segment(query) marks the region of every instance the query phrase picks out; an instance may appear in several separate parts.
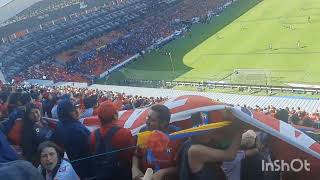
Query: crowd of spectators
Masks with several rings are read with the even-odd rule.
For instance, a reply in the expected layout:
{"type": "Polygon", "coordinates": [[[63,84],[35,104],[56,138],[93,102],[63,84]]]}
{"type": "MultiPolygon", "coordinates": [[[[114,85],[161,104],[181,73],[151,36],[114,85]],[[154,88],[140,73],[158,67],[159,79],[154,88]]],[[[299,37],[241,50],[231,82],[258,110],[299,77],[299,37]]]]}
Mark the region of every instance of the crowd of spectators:
{"type": "MultiPolygon", "coordinates": [[[[179,127],[169,123],[171,114],[166,106],[158,104],[168,99],[161,97],[149,97],[135,96],[109,91],[103,91],[94,89],[67,87],[11,86],[2,85],[0,93],[0,113],[1,117],[0,126],[0,178],[6,173],[6,179],[18,179],[30,177],[34,180],[41,179],[49,179],[68,180],[92,178],[97,179],[141,179],[149,168],[153,169],[152,179],[179,179],[202,180],[214,177],[220,179],[239,180],[242,176],[254,179],[267,176],[272,180],[279,180],[281,175],[276,173],[265,174],[257,167],[249,166],[255,162],[270,158],[270,153],[267,149],[268,138],[266,134],[249,130],[234,119],[233,115],[224,112],[222,120],[231,119],[234,124],[224,129],[211,131],[204,135],[193,136],[189,139],[180,139],[170,140],[163,151],[156,141],[156,149],[147,149],[143,146],[136,146],[136,141],[129,130],[116,125],[117,111],[146,107],[150,107],[146,121],[146,126],[140,130],[140,133],[156,130],[153,139],[162,142],[167,134],[179,131],[179,127]],[[91,117],[96,114],[101,122],[101,127],[91,132],[82,123],[81,119],[91,117]],[[57,120],[58,124],[53,127],[45,118],[52,118],[57,120]],[[223,145],[223,140],[232,142],[226,150],[223,145]],[[209,142],[214,141],[216,146],[211,146],[209,142]],[[103,156],[107,153],[113,155],[103,156]],[[63,158],[67,156],[69,161],[63,158]]],[[[299,108],[295,109],[278,109],[272,106],[264,108],[257,107],[246,107],[261,112],[287,122],[295,122],[294,118],[319,120],[319,113],[309,114],[299,108]]],[[[200,112],[192,115],[193,126],[201,126],[206,120],[200,112]]]]}
{"type": "Polygon", "coordinates": [[[250,109],[254,109],[254,110],[259,112],[263,112],[263,113],[284,121],[287,122],[297,125],[309,127],[320,128],[320,113],[318,110],[315,112],[307,112],[299,107],[294,108],[293,106],[291,109],[287,107],[283,109],[274,107],[275,106],[270,105],[266,107],[262,108],[257,105],[256,107],[250,109]]]}
{"type": "MultiPolygon", "coordinates": [[[[35,88],[30,88],[31,96],[35,97],[39,97],[50,104],[56,104],[53,102],[67,94],[69,96],[73,97],[77,103],[81,106],[81,112],[85,111],[86,103],[91,104],[87,106],[89,106],[97,108],[100,103],[107,100],[116,101],[119,106],[119,110],[127,110],[135,108],[147,107],[153,104],[163,102],[169,98],[163,97],[148,97],[127,95],[123,93],[119,93],[111,91],[101,91],[84,88],[64,87],[51,87],[47,88],[33,87],[35,88]]],[[[1,101],[2,103],[0,108],[3,116],[2,115],[1,119],[5,118],[7,114],[7,101],[10,94],[10,87],[8,90],[5,86],[1,92],[1,101]]],[[[51,108],[47,110],[44,109],[44,113],[51,114],[51,108]]],[[[18,91],[23,91],[20,87],[18,91]]],[[[52,117],[51,115],[47,117],[52,117]]]]}
{"type": "MultiPolygon", "coordinates": [[[[146,97],[135,95],[127,95],[123,93],[119,93],[111,91],[104,91],[100,90],[83,88],[67,87],[50,87],[42,88],[38,86],[33,86],[35,87],[29,89],[32,97],[38,97],[46,102],[50,104],[55,104],[55,102],[66,94],[74,98],[77,103],[81,106],[81,112],[84,112],[89,105],[92,108],[97,108],[101,102],[108,100],[115,102],[118,106],[118,110],[128,110],[136,108],[148,107],[154,104],[162,102],[169,99],[166,97],[146,97]]],[[[251,107],[243,105],[245,107],[252,110],[264,113],[273,117],[293,124],[302,126],[319,128],[320,122],[320,114],[318,110],[315,112],[307,112],[299,107],[295,107],[277,108],[271,105],[265,107],[261,107],[257,105],[255,107],[251,107]]],[[[3,87],[0,94],[1,102],[0,110],[1,114],[0,119],[6,118],[7,114],[8,98],[10,94],[10,89],[3,87]]],[[[51,118],[51,109],[44,110],[43,113],[47,113],[46,115],[51,118]]],[[[19,89],[20,91],[23,89],[19,89]]]]}
{"type": "Polygon", "coordinates": [[[79,72],[82,74],[88,74],[98,76],[106,70],[122,62],[132,56],[141,52],[155,43],[156,40],[163,38],[169,35],[178,29],[182,28],[182,24],[170,24],[159,21],[155,16],[154,18],[149,18],[144,24],[138,28],[132,28],[128,27],[128,33],[124,37],[117,39],[114,43],[109,44],[98,52],[91,58],[89,60],[85,59],[82,61],[77,61],[68,67],[69,70],[75,72],[79,72]],[[157,23],[151,23],[155,21],[157,23]]]}
{"type": "MultiPolygon", "coordinates": [[[[72,119],[84,118],[102,114],[107,117],[106,112],[110,111],[110,107],[116,107],[115,111],[124,110],[149,106],[156,103],[163,102],[167,98],[157,97],[152,97],[132,96],[109,91],[103,91],[66,87],[57,87],[47,88],[32,86],[24,87],[10,86],[2,86],[0,93],[1,100],[0,111],[0,163],[10,162],[10,164],[6,164],[11,170],[0,168],[0,177],[3,177],[5,171],[19,171],[15,173],[7,173],[6,179],[21,179],[24,175],[34,179],[42,179],[41,175],[46,179],[72,180],[87,177],[90,166],[90,161],[74,162],[72,165],[63,159],[63,152],[66,151],[69,159],[74,160],[90,154],[89,149],[86,152],[86,147],[79,147],[80,143],[84,145],[88,138],[83,139],[81,135],[87,136],[91,133],[78,121],[73,121],[72,119]],[[55,118],[64,123],[62,128],[57,127],[54,131],[42,117],[55,118]],[[35,170],[28,163],[19,161],[15,163],[9,161],[13,161],[21,158],[38,167],[40,173],[37,177],[35,170]],[[105,102],[109,108],[102,111],[101,107],[105,102]],[[68,113],[74,112],[77,108],[77,115],[68,113]],[[18,162],[22,167],[23,171],[19,170],[18,162]],[[68,136],[73,138],[67,140],[64,138],[68,136]],[[54,142],[47,142],[49,140],[54,142]]],[[[133,138],[130,131],[123,129],[120,138],[127,142],[131,136],[133,146],[133,138]],[[127,133],[128,138],[122,134],[127,133]]],[[[131,178],[131,167],[130,169],[130,180],[131,178]]],[[[92,153],[96,152],[93,149],[92,153]]]]}
{"type": "Polygon", "coordinates": [[[101,36],[105,32],[113,30],[122,23],[126,23],[139,17],[142,15],[138,10],[145,8],[146,4],[144,3],[136,3],[142,0],[132,0],[114,6],[110,5],[93,12],[78,16],[72,19],[68,19],[62,18],[62,22],[55,26],[51,26],[47,27],[43,26],[14,41],[0,44],[0,55],[3,60],[1,66],[1,70],[9,81],[16,76],[23,76],[30,66],[35,66],[44,61],[52,63],[51,59],[57,54],[70,48],[81,44],[87,41],[101,36]]]}
{"type": "MultiPolygon", "coordinates": [[[[113,102],[117,102],[118,106],[118,110],[128,110],[136,108],[148,107],[154,104],[162,102],[169,99],[166,97],[146,97],[135,95],[127,95],[123,93],[119,93],[111,91],[104,91],[100,90],[83,88],[67,87],[50,87],[42,88],[38,86],[34,86],[30,91],[32,97],[38,97],[42,99],[50,104],[55,104],[55,101],[67,94],[75,99],[75,100],[81,107],[81,112],[84,112],[86,109],[86,102],[91,107],[97,108],[100,103],[106,100],[109,100],[113,102]]],[[[293,124],[302,126],[319,128],[320,122],[320,113],[318,110],[315,112],[307,112],[299,107],[295,107],[277,108],[269,104],[267,107],[261,107],[257,105],[255,107],[251,107],[244,105],[242,106],[268,115],[273,117],[293,124]]],[[[0,111],[1,113],[0,119],[5,118],[8,113],[7,108],[8,103],[7,102],[10,92],[10,90],[6,88],[2,88],[0,95],[1,101],[0,111]]],[[[51,119],[51,109],[43,111],[47,113],[51,119]]]]}
{"type": "Polygon", "coordinates": [[[47,76],[57,81],[68,81],[79,82],[83,82],[87,80],[87,77],[83,76],[84,75],[76,72],[70,72],[63,68],[58,64],[52,63],[53,59],[52,58],[50,63],[50,61],[45,61],[38,64],[34,66],[31,66],[28,71],[24,72],[24,74],[22,75],[16,76],[15,80],[17,81],[15,82],[19,82],[25,78],[30,79],[47,79],[47,76]]]}
{"type": "Polygon", "coordinates": [[[124,27],[123,31],[125,32],[122,37],[118,38],[112,43],[106,45],[106,47],[97,52],[91,59],[84,59],[85,66],[82,61],[77,61],[69,67],[71,69],[76,72],[80,72],[83,74],[91,74],[96,76],[127,59],[136,54],[142,54],[146,49],[154,44],[159,40],[169,36],[175,32],[187,27],[194,17],[206,20],[209,8],[211,10],[227,1],[213,1],[207,0],[198,2],[186,0],[182,3],[172,7],[164,9],[157,8],[157,10],[151,12],[154,13],[141,22],[133,23],[124,27]]]}

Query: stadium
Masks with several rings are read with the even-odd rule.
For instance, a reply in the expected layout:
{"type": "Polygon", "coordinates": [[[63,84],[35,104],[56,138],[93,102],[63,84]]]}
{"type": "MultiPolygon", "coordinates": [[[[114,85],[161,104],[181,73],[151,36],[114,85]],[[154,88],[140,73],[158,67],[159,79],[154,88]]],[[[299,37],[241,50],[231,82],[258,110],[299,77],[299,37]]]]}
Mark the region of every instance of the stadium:
{"type": "Polygon", "coordinates": [[[285,180],[298,180],[319,179],[320,155],[320,74],[318,70],[320,66],[320,40],[317,34],[320,27],[320,3],[315,0],[103,0],[0,0],[0,179],[26,179],[28,172],[33,179],[98,179],[128,179],[165,180],[177,179],[196,180],[209,179],[248,180],[252,179],[285,180]],[[311,169],[300,169],[293,165],[297,160],[310,165],[311,169]],[[287,170],[277,170],[277,161],[288,164],[287,170]],[[17,168],[24,165],[25,172],[17,168]]]}

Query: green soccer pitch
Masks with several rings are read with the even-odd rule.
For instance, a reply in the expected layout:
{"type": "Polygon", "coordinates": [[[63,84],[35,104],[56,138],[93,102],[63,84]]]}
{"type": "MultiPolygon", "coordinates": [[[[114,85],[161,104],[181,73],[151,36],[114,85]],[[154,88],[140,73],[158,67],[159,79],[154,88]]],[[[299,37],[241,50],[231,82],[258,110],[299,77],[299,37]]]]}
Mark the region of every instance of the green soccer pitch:
{"type": "Polygon", "coordinates": [[[162,48],[151,52],[131,63],[121,70],[111,74],[108,81],[113,82],[125,79],[162,80],[193,81],[215,81],[223,79],[225,82],[236,83],[248,83],[248,80],[241,81],[250,77],[255,83],[279,85],[284,85],[288,83],[320,84],[320,7],[319,0],[239,0],[227,8],[218,16],[213,18],[209,24],[197,24],[192,27],[191,35],[188,34],[168,44],[162,48]],[[241,76],[243,78],[236,78],[238,75],[227,76],[237,69],[247,69],[256,71],[258,75],[241,76]],[[259,74],[259,71],[264,72],[268,72],[268,75],[259,74]],[[171,59],[165,52],[171,52],[171,59]]]}

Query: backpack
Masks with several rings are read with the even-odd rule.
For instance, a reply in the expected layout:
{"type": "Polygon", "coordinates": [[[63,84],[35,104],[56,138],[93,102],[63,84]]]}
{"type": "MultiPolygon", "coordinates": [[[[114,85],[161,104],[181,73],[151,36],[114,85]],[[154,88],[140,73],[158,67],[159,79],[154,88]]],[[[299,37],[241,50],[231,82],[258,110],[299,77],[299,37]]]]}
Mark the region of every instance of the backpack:
{"type": "Polygon", "coordinates": [[[96,140],[96,144],[95,146],[96,150],[95,153],[96,155],[100,154],[104,154],[95,158],[94,159],[94,172],[97,180],[115,180],[119,179],[124,180],[130,180],[132,179],[131,168],[127,167],[121,165],[121,163],[119,159],[119,152],[115,151],[118,149],[113,148],[112,145],[112,138],[115,133],[121,128],[117,126],[113,126],[108,132],[105,137],[102,137],[98,128],[94,131],[96,140]]]}

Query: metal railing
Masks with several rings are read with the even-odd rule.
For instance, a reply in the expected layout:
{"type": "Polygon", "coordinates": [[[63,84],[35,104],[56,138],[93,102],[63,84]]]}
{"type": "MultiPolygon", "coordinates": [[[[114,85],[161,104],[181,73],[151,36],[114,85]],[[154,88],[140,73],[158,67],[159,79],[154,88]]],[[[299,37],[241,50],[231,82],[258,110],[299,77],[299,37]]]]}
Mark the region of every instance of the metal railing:
{"type": "Polygon", "coordinates": [[[204,82],[182,81],[167,81],[161,80],[163,81],[157,80],[141,80],[127,79],[118,83],[120,84],[118,85],[132,85],[148,87],[152,87],[159,88],[159,87],[166,88],[171,88],[177,86],[189,86],[201,88],[220,88],[227,89],[225,88],[234,89],[244,90],[261,91],[277,92],[292,93],[305,93],[320,94],[320,88],[298,87],[287,86],[271,85],[265,85],[243,84],[231,83],[209,82],[204,82]]]}

